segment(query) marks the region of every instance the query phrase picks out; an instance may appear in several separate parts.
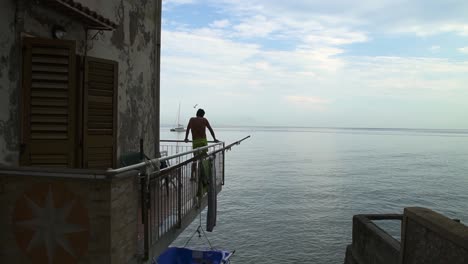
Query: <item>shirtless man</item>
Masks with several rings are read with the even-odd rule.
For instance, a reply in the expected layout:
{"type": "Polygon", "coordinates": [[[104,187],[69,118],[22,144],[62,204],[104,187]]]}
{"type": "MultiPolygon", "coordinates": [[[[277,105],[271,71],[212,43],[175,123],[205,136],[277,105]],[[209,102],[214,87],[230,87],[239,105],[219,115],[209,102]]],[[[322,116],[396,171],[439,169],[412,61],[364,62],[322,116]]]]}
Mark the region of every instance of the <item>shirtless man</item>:
{"type": "Polygon", "coordinates": [[[188,123],[184,141],[188,143],[188,135],[190,130],[192,134],[192,143],[193,149],[194,149],[209,145],[206,136],[206,128],[208,128],[215,142],[219,142],[218,141],[215,136],[215,134],[207,119],[204,117],[205,113],[203,109],[198,109],[196,116],[191,118],[188,123]]]}

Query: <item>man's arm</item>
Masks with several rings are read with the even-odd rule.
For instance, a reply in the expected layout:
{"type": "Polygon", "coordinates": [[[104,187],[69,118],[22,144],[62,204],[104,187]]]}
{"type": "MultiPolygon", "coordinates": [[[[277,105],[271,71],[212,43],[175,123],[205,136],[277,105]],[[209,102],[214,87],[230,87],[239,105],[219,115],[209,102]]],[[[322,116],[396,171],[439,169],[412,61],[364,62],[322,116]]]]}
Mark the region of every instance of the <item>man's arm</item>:
{"type": "Polygon", "coordinates": [[[210,125],[210,124],[206,118],[206,125],[210,132],[212,136],[214,141],[217,142],[219,141],[217,140],[214,132],[211,126],[210,125]]]}
{"type": "Polygon", "coordinates": [[[187,126],[186,131],[185,137],[184,141],[187,142],[188,142],[188,135],[191,128],[191,119],[190,119],[187,126]]]}

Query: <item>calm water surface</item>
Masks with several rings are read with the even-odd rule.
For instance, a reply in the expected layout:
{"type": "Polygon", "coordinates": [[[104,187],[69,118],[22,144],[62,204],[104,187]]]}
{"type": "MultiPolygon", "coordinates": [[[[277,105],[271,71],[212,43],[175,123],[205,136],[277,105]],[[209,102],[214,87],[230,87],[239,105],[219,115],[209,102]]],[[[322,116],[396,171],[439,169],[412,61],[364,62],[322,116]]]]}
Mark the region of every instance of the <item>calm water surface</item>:
{"type": "MultiPolygon", "coordinates": [[[[218,223],[213,233],[207,233],[210,240],[215,247],[237,250],[231,262],[237,264],[264,263],[343,263],[346,244],[351,243],[352,215],[367,213],[402,213],[404,207],[413,206],[427,207],[468,224],[468,130],[450,130],[315,129],[309,128],[217,128],[216,133],[218,138],[229,143],[248,135],[252,137],[226,154],[226,184],[218,199],[218,223]]],[[[174,246],[183,246],[198,225],[198,219],[174,242],[174,246]]],[[[162,128],[161,139],[174,139],[183,135],[169,132],[168,128],[162,128]]],[[[188,245],[195,247],[208,245],[204,240],[196,237],[188,245]]],[[[390,224],[385,228],[392,234],[398,235],[398,225],[390,224]]]]}

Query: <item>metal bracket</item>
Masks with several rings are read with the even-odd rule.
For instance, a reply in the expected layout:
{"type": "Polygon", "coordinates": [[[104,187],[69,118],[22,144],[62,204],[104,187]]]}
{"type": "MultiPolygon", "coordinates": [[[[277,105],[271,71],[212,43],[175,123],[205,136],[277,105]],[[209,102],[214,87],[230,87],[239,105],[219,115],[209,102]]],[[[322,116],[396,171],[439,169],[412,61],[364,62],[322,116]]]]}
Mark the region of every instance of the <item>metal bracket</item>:
{"type": "Polygon", "coordinates": [[[98,34],[99,35],[102,36],[104,32],[103,30],[99,30],[88,40],[93,40],[97,39],[98,34]]]}

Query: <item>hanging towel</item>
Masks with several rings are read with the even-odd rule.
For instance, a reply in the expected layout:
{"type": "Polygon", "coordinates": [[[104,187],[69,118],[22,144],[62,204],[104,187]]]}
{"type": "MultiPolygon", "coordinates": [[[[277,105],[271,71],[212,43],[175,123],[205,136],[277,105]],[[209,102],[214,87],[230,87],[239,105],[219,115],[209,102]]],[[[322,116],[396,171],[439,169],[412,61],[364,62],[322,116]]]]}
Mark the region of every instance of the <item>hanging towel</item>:
{"type": "Polygon", "coordinates": [[[198,198],[201,200],[207,192],[209,183],[209,179],[211,172],[211,162],[209,158],[208,158],[201,160],[201,167],[199,171],[199,183],[197,193],[198,198]]]}
{"type": "Polygon", "coordinates": [[[211,232],[212,232],[216,224],[217,212],[217,204],[216,181],[216,167],[214,166],[215,162],[215,158],[210,157],[209,160],[210,168],[208,176],[208,205],[206,225],[206,231],[211,232]]]}

